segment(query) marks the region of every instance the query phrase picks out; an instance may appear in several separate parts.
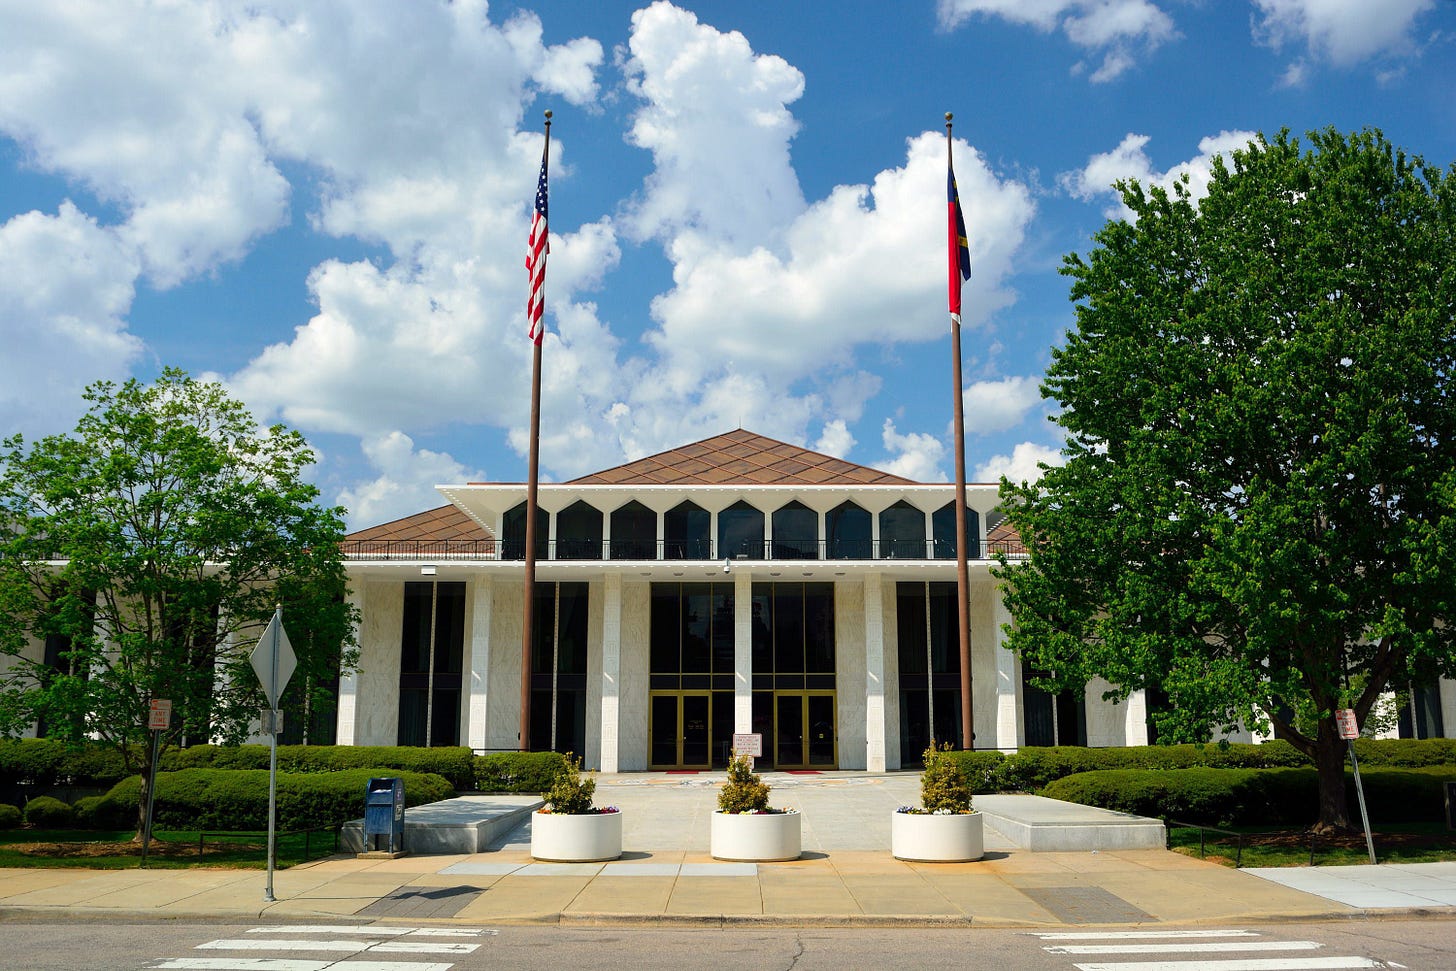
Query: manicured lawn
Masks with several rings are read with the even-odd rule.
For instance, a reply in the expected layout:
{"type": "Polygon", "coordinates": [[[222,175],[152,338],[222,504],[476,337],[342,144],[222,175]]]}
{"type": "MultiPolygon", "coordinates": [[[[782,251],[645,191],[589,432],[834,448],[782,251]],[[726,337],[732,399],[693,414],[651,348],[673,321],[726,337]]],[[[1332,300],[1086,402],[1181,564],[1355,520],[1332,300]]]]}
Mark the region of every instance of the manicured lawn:
{"type": "MultiPolygon", "coordinates": [[[[141,843],[132,843],[133,831],[38,830],[19,829],[0,831],[0,868],[70,867],[108,869],[128,869],[140,866],[141,843]]],[[[266,865],[267,833],[201,833],[194,831],[154,832],[147,859],[147,868],[229,867],[263,869],[266,865]]],[[[282,868],[332,854],[336,849],[334,836],[321,830],[308,834],[280,834],[277,838],[275,865],[282,868]]]]}
{"type": "MultiPolygon", "coordinates": [[[[1331,837],[1312,837],[1306,830],[1232,827],[1227,830],[1243,837],[1241,866],[1284,866],[1368,864],[1369,858],[1363,831],[1331,837]]],[[[1456,833],[1439,823],[1374,825],[1373,836],[1377,863],[1412,863],[1456,860],[1456,833]]],[[[1204,829],[1202,833],[1204,858],[1233,866],[1238,858],[1238,837],[1219,831],[1204,829]]],[[[1200,830],[1193,827],[1169,827],[1169,848],[1196,857],[1200,856],[1200,830]]]]}

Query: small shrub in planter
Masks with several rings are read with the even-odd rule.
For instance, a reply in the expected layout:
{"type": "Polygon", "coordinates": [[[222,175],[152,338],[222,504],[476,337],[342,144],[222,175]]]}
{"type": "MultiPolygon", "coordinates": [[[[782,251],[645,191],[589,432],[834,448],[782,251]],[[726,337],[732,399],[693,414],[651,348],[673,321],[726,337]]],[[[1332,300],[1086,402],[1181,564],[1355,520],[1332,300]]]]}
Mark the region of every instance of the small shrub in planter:
{"type": "Polygon", "coordinates": [[[973,783],[966,773],[965,764],[950,751],[949,745],[939,749],[933,744],[923,753],[924,771],[921,777],[921,807],[901,806],[892,817],[892,855],[901,860],[932,862],[966,862],[980,859],[984,854],[983,821],[971,806],[973,783]]]}
{"type": "Polygon", "coordinates": [[[617,859],[622,855],[622,817],[617,807],[594,807],[595,778],[581,778],[580,761],[567,752],[562,766],[549,788],[540,794],[548,805],[538,810],[532,821],[531,832],[532,855],[534,859],[563,862],[595,862],[617,859]]]}
{"type": "Polygon", "coordinates": [[[566,753],[563,766],[554,778],[551,787],[540,794],[547,805],[538,812],[549,814],[580,815],[594,813],[618,813],[617,807],[594,807],[592,803],[596,783],[593,777],[581,778],[581,759],[572,757],[572,753],[566,753]]]}
{"type": "Polygon", "coordinates": [[[23,817],[21,810],[16,806],[8,804],[0,804],[0,829],[16,829],[22,825],[23,817]]]}
{"type": "Polygon", "coordinates": [[[747,756],[739,755],[732,758],[727,769],[727,781],[718,794],[719,812],[734,814],[756,813],[760,814],[791,812],[795,810],[774,809],[768,806],[768,794],[771,788],[763,782],[760,775],[753,772],[747,756]]]}
{"type": "Polygon", "coordinates": [[[66,829],[74,827],[75,817],[72,808],[60,800],[46,795],[30,800],[26,805],[24,811],[26,822],[37,828],[46,829],[66,829]]]}

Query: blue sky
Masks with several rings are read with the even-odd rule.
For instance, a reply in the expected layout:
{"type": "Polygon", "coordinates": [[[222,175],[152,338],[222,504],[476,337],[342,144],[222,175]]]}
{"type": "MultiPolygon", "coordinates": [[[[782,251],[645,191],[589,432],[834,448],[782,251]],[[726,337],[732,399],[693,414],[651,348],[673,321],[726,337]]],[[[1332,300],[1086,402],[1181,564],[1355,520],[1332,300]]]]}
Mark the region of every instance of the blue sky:
{"type": "Polygon", "coordinates": [[[85,384],[179,368],[223,381],[263,419],[298,427],[318,449],[317,484],[360,527],[440,504],[435,483],[524,478],[529,379],[524,254],[546,107],[553,111],[542,478],[562,480],[739,426],[930,482],[951,475],[951,381],[944,273],[944,111],[955,112],[955,165],[971,238],[974,274],[966,289],[964,351],[969,473],[973,480],[1031,477],[1061,446],[1037,384],[1074,316],[1058,266],[1118,210],[1114,179],[1164,183],[1186,171],[1197,188],[1213,156],[1265,131],[1379,127],[1394,143],[1440,167],[1456,162],[1456,3],[1444,0],[1026,0],[639,3],[332,0],[169,3],[0,0],[0,432],[34,437],[73,426],[85,384]]]}

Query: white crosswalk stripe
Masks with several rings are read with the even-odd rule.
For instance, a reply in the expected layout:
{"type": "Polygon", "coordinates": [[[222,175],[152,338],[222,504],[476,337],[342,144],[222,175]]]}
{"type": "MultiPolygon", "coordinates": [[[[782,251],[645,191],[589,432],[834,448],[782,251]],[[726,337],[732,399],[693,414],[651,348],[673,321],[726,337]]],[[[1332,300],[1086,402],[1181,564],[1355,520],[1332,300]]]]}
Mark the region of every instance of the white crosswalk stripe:
{"type": "Polygon", "coordinates": [[[1244,929],[1210,929],[1181,931],[1098,931],[1034,933],[1047,953],[1082,956],[1103,955],[1128,955],[1139,959],[1074,964],[1075,971],[1341,971],[1349,969],[1401,968],[1363,956],[1309,955],[1323,947],[1318,941],[1302,940],[1285,941],[1264,939],[1260,933],[1244,929]],[[1189,955],[1185,958],[1166,959],[1173,955],[1189,955]],[[1278,951],[1280,956],[1266,956],[1278,951]],[[1222,956],[1238,953],[1239,957],[1222,956]]]}
{"type": "Polygon", "coordinates": [[[458,956],[472,953],[482,946],[469,940],[498,935],[498,929],[458,927],[363,926],[355,924],[327,925],[289,925],[260,926],[247,929],[248,937],[214,939],[197,945],[195,951],[230,952],[219,956],[175,957],[159,960],[147,968],[177,971],[450,971],[454,963],[447,961],[399,960],[392,956],[458,956]],[[246,954],[301,952],[348,955],[343,958],[314,958],[250,956],[246,954]]]}

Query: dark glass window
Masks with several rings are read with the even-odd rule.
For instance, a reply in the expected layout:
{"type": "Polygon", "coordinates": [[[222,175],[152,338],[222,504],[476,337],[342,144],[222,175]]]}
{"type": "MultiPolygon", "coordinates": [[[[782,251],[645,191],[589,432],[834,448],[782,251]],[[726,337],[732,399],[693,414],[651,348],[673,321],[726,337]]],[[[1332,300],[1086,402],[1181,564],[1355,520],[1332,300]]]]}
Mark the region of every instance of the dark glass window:
{"type": "Polygon", "coordinates": [[[708,512],[690,501],[685,501],[666,513],[664,519],[665,543],[665,558],[672,560],[705,560],[714,558],[710,536],[711,518],[708,512]]]}
{"type": "Polygon", "coordinates": [[[742,499],[718,514],[718,549],[725,558],[761,560],[764,554],[764,514],[742,499]]]}
{"type": "Polygon", "coordinates": [[[828,583],[757,583],[752,586],[753,663],[755,676],[799,676],[798,687],[803,687],[802,676],[805,672],[832,674],[835,669],[833,585],[828,583]]]}
{"type": "Polygon", "coordinates": [[[921,511],[904,500],[900,500],[880,513],[880,554],[881,558],[924,559],[926,555],[925,516],[921,511]]]}
{"type": "Polygon", "coordinates": [[[649,661],[654,689],[678,687],[656,676],[682,676],[681,687],[708,686],[712,681],[688,683],[688,676],[733,675],[735,671],[734,646],[735,620],[733,583],[657,583],[652,585],[649,642],[649,661]]]}
{"type": "Polygon", "coordinates": [[[1085,692],[1067,690],[1054,694],[1029,683],[1041,673],[1027,668],[1023,668],[1022,685],[1022,700],[1026,746],[1039,746],[1086,745],[1085,692]]]}
{"type": "Polygon", "coordinates": [[[777,559],[818,559],[818,514],[796,499],[775,511],[772,520],[773,527],[772,556],[777,559]]]}
{"type": "Polygon", "coordinates": [[[405,582],[404,592],[400,670],[399,719],[397,730],[397,744],[417,746],[451,746],[458,745],[464,647],[466,584],[462,582],[419,582],[405,582]]]}
{"type": "Polygon", "coordinates": [[[529,748],[533,751],[551,750],[583,754],[585,746],[586,675],[588,660],[588,623],[589,585],[583,582],[560,583],[537,582],[533,596],[530,734],[529,748]]]}
{"type": "MultiPolygon", "coordinates": [[[[957,554],[955,542],[955,503],[951,502],[935,511],[932,516],[935,558],[954,559],[957,554]]],[[[968,507],[966,511],[966,547],[968,559],[980,559],[981,554],[978,536],[979,530],[979,513],[968,507]]]]}
{"type": "MultiPolygon", "coordinates": [[[[501,544],[501,555],[504,560],[525,560],[526,543],[525,538],[526,516],[526,503],[522,502],[505,513],[503,517],[501,544]]],[[[535,554],[538,559],[544,559],[548,556],[549,518],[548,514],[538,506],[536,513],[535,544],[535,554]]]]}
{"type": "Polygon", "coordinates": [[[916,768],[931,740],[932,720],[935,741],[961,747],[959,622],[955,583],[900,582],[896,586],[898,661],[900,693],[901,757],[902,767],[916,768]]]}
{"type": "Polygon", "coordinates": [[[556,558],[577,560],[602,559],[603,517],[600,511],[583,500],[577,500],[557,514],[556,558]]]}
{"type": "Polygon", "coordinates": [[[872,530],[870,513],[853,502],[847,501],[827,512],[825,521],[827,554],[830,559],[871,559],[872,530]]]}
{"type": "Polygon", "coordinates": [[[656,540],[657,518],[656,513],[634,499],[611,513],[610,558],[614,560],[656,559],[656,540]]]}

